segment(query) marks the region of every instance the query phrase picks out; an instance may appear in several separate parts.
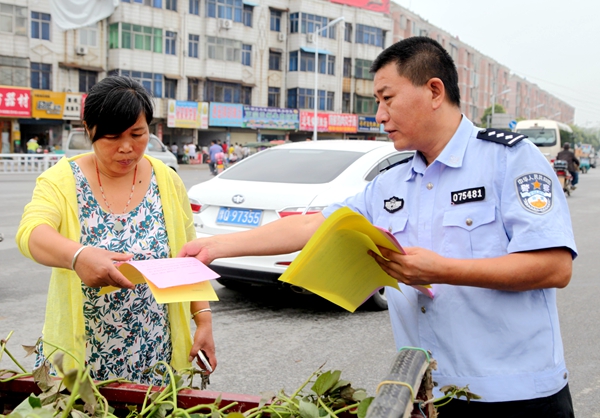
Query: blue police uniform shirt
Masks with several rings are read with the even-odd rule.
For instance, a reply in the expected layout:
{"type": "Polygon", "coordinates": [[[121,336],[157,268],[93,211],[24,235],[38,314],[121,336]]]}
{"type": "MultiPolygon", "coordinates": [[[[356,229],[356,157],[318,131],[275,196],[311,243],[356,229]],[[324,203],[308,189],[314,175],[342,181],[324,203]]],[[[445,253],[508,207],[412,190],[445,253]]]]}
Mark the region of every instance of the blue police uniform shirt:
{"type": "MultiPolygon", "coordinates": [[[[526,138],[512,147],[476,138],[479,131],[464,115],[458,129],[437,159],[427,166],[418,152],[410,162],[394,167],[378,176],[359,194],[326,208],[322,213],[326,217],[344,205],[363,215],[374,224],[390,230],[402,245],[426,248],[446,257],[461,259],[472,259],[498,257],[511,253],[566,246],[576,257],[576,250],[567,202],[552,168],[538,148],[526,138]]],[[[462,387],[467,385],[487,403],[538,398],[553,395],[566,385],[568,376],[563,353],[554,288],[517,292],[463,286],[433,285],[435,296],[432,300],[413,288],[400,284],[402,293],[392,288],[386,288],[394,339],[397,347],[412,346],[430,350],[439,368],[432,374],[439,388],[451,384],[462,387]]]]}

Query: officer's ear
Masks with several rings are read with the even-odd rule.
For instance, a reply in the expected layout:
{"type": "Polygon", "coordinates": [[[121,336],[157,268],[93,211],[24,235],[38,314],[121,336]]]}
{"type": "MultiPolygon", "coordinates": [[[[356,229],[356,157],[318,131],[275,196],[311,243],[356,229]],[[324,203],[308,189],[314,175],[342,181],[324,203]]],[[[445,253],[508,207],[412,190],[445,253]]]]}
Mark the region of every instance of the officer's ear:
{"type": "Polygon", "coordinates": [[[434,77],[429,80],[426,84],[426,86],[431,93],[432,105],[435,110],[440,107],[445,99],[446,96],[444,84],[440,78],[434,77]]]}

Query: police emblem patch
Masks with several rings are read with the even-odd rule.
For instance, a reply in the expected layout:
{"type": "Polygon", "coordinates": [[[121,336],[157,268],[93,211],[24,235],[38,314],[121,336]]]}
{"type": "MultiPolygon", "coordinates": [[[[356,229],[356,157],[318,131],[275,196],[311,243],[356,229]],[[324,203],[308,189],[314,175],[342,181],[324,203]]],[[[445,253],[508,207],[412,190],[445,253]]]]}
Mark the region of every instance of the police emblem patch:
{"type": "Polygon", "coordinates": [[[543,214],[548,212],[552,207],[552,181],[549,177],[539,173],[530,173],[517,177],[515,180],[515,184],[520,202],[525,209],[535,214],[543,214]]]}
{"type": "Polygon", "coordinates": [[[389,199],[385,200],[384,201],[384,209],[390,213],[392,213],[397,212],[397,211],[402,209],[404,205],[404,200],[394,196],[389,199]]]}

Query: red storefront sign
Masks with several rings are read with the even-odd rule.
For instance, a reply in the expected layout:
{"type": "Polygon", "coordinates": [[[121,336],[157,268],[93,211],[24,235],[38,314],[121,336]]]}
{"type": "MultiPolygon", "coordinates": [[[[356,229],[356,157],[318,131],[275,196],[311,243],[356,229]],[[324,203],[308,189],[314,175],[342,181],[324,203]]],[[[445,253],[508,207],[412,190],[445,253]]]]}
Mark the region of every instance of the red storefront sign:
{"type": "Polygon", "coordinates": [[[31,117],[31,90],[27,88],[22,88],[7,86],[0,86],[0,116],[7,117],[31,117]]]}
{"type": "MultiPolygon", "coordinates": [[[[357,132],[358,119],[357,115],[351,114],[341,114],[321,113],[317,113],[317,130],[320,132],[334,132],[353,133],[357,132]]],[[[309,111],[300,111],[300,118],[299,129],[302,131],[313,131],[314,129],[313,121],[314,117],[314,113],[309,111]]]]}

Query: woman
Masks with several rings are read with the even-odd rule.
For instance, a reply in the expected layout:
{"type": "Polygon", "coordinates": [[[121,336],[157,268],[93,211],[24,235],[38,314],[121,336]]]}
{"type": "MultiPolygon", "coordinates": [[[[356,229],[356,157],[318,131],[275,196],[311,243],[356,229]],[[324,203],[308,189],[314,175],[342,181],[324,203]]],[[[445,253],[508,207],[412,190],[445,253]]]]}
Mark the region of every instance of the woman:
{"type": "MultiPolygon", "coordinates": [[[[92,141],[94,152],[61,161],[38,177],[32,200],[25,208],[17,236],[17,242],[22,253],[39,263],[52,267],[44,329],[44,343],[35,365],[44,361],[44,354],[52,355],[55,344],[69,351],[82,363],[90,364],[92,377],[98,381],[118,377],[145,384],[161,384],[162,376],[147,371],[162,359],[178,370],[188,367],[199,350],[205,351],[214,370],[217,365],[212,330],[211,313],[208,302],[177,303],[165,305],[156,303],[146,284],[134,286],[117,269],[114,263],[133,259],[137,260],[174,257],[184,244],[195,237],[192,215],[185,187],[175,172],[156,159],[144,155],[149,138],[149,126],[153,117],[152,100],[142,85],[133,80],[121,77],[108,77],[93,86],[85,102],[83,120],[86,131],[92,141]],[[107,285],[117,286],[124,289],[105,295],[97,295],[101,287],[107,285]],[[190,329],[190,312],[197,327],[192,343],[190,329]]],[[[70,356],[64,356],[64,369],[77,366],[70,356]]]]}

